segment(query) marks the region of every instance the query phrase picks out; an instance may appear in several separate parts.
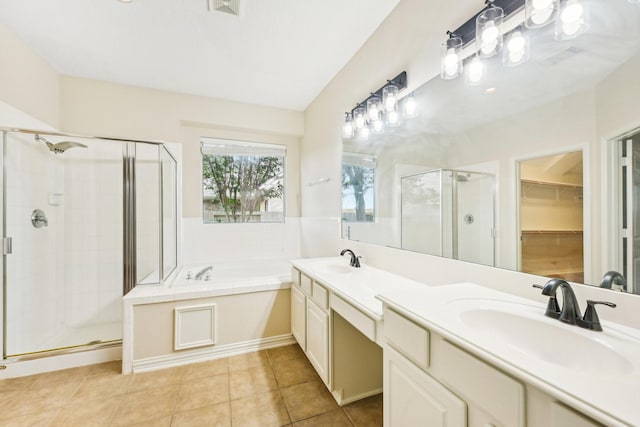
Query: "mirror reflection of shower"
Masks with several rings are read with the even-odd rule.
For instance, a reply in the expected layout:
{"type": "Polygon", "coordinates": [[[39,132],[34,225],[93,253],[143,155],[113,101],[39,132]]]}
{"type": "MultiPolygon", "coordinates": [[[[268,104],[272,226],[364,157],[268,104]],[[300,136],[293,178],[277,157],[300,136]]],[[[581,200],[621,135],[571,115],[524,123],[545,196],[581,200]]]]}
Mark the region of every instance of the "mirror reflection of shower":
{"type": "Polygon", "coordinates": [[[495,176],[490,174],[442,169],[437,169],[401,177],[401,248],[410,250],[488,265],[495,265],[494,225],[495,221],[495,176]]]}
{"type": "Polygon", "coordinates": [[[57,143],[52,143],[37,133],[35,136],[36,141],[40,142],[44,142],[50,151],[54,152],[56,154],[61,154],[69,149],[78,147],[83,148],[87,148],[87,145],[80,143],[72,141],[64,141],[57,143]]]}

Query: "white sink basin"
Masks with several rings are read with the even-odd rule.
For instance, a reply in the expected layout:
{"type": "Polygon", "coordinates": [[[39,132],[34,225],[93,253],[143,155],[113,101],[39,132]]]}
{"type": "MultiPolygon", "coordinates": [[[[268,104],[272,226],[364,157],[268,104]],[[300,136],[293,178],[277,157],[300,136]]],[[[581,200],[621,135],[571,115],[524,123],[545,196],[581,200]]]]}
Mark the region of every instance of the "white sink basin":
{"type": "Polygon", "coordinates": [[[564,324],[557,320],[545,317],[539,308],[513,302],[487,299],[481,300],[464,299],[450,302],[451,309],[456,312],[461,322],[475,333],[499,345],[503,345],[531,357],[539,359],[545,362],[583,373],[609,375],[625,375],[633,372],[635,361],[625,356],[627,347],[637,345],[630,337],[628,343],[625,336],[582,329],[576,326],[564,324]]]}

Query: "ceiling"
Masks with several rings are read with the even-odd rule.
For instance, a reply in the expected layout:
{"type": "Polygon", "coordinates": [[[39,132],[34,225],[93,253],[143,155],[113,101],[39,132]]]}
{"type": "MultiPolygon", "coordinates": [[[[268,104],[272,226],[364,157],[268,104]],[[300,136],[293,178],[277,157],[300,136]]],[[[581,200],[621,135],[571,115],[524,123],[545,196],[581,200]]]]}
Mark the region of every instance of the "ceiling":
{"type": "Polygon", "coordinates": [[[28,45],[60,73],[74,76],[301,111],[305,109],[364,43],[400,0],[276,0],[240,0],[240,16],[208,11],[207,0],[134,0],[130,3],[113,0],[5,0],[0,3],[0,21],[9,27],[28,45]]]}

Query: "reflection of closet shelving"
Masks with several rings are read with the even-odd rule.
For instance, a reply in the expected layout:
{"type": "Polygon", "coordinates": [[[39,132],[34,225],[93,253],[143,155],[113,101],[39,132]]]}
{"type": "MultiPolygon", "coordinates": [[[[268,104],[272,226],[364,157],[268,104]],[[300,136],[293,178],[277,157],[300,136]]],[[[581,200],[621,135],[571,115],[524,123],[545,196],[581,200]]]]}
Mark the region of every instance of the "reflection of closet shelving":
{"type": "Polygon", "coordinates": [[[582,200],[583,196],[583,185],[566,183],[530,180],[522,179],[521,182],[521,195],[522,199],[547,199],[564,200],[569,199],[578,200],[582,200]]]}
{"type": "Polygon", "coordinates": [[[582,220],[583,186],[578,184],[530,180],[521,179],[521,211],[522,271],[545,276],[562,278],[566,280],[583,282],[583,239],[582,220]]]}

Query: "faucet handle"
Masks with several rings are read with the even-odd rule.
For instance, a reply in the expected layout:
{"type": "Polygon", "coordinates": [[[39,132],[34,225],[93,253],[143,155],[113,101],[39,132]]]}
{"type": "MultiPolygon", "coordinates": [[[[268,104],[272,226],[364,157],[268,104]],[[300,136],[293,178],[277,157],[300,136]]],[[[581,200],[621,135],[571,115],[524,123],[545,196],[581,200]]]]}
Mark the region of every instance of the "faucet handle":
{"type": "MultiPolygon", "coordinates": [[[[557,319],[560,317],[561,313],[560,307],[556,297],[554,295],[549,297],[548,303],[546,308],[545,315],[552,318],[557,319]]],[[[531,285],[533,288],[544,289],[543,286],[536,284],[531,285]]]]}
{"type": "Polygon", "coordinates": [[[605,301],[601,301],[587,300],[587,307],[584,314],[583,318],[579,325],[584,328],[596,331],[602,331],[602,327],[600,323],[599,318],[595,309],[595,305],[604,305],[613,308],[617,307],[615,303],[605,301]]]}

